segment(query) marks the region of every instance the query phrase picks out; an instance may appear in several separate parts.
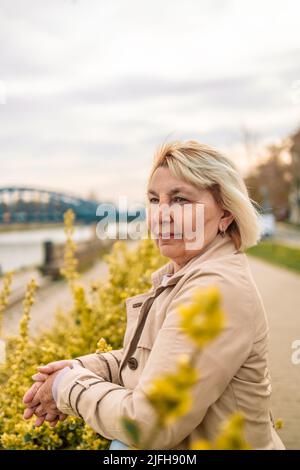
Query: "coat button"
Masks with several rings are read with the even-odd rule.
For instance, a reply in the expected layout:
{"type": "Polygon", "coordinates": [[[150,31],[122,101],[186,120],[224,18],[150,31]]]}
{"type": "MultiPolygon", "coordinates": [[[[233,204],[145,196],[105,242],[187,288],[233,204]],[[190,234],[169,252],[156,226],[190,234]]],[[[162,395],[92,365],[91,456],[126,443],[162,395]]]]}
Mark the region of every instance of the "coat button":
{"type": "Polygon", "coordinates": [[[134,357],[130,357],[132,358],[129,358],[127,363],[128,363],[129,368],[133,370],[137,369],[138,365],[138,362],[136,358],[134,357]]]}

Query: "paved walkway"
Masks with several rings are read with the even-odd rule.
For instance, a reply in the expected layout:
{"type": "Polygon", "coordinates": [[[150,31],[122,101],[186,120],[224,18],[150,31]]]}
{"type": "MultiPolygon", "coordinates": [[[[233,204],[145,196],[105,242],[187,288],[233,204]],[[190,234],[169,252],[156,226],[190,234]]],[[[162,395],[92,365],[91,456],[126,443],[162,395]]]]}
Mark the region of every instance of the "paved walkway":
{"type": "Polygon", "coordinates": [[[300,248],[300,230],[281,222],[277,222],[276,225],[276,230],[273,238],[272,239],[276,242],[282,243],[285,245],[291,246],[293,247],[300,248]]]}
{"type": "Polygon", "coordinates": [[[300,449],[300,365],[294,365],[291,360],[292,349],[291,345],[294,340],[300,340],[300,276],[282,268],[275,267],[255,258],[249,257],[250,264],[254,277],[263,299],[270,326],[270,368],[273,389],[272,408],[275,419],[282,418],[285,426],[278,432],[287,449],[300,449]]]}

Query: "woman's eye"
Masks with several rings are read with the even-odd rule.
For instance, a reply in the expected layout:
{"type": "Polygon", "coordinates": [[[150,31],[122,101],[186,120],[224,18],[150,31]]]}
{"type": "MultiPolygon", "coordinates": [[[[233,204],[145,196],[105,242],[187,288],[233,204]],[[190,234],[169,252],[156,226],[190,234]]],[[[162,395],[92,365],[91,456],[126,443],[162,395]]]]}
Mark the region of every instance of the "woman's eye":
{"type": "MultiPolygon", "coordinates": [[[[179,203],[187,202],[187,199],[186,199],[182,197],[177,196],[173,198],[173,201],[179,203]]],[[[153,204],[159,203],[159,199],[154,197],[153,197],[149,199],[149,201],[152,205],[153,204]]]]}
{"type": "Polygon", "coordinates": [[[176,196],[178,197],[174,197],[174,201],[177,202],[182,202],[180,203],[184,202],[188,202],[186,201],[188,200],[182,197],[176,196]]]}
{"type": "Polygon", "coordinates": [[[149,202],[153,204],[158,202],[158,199],[154,197],[153,197],[149,199],[149,202]]]}

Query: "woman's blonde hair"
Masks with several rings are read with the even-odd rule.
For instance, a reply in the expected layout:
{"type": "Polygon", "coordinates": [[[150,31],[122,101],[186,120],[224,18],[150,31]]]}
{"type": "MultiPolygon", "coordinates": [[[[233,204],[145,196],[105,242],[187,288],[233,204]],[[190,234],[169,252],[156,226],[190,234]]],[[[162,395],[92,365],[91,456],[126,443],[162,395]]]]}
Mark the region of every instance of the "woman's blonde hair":
{"type": "Polygon", "coordinates": [[[194,140],[187,141],[172,141],[161,145],[155,150],[154,161],[148,180],[148,186],[155,170],[159,167],[168,167],[174,176],[199,188],[209,189],[212,193],[216,201],[224,210],[228,210],[235,218],[227,228],[227,232],[231,237],[237,249],[243,251],[252,246],[256,245],[260,238],[260,233],[259,212],[255,207],[256,203],[250,199],[247,188],[242,177],[234,163],[227,156],[211,147],[194,140]]]}

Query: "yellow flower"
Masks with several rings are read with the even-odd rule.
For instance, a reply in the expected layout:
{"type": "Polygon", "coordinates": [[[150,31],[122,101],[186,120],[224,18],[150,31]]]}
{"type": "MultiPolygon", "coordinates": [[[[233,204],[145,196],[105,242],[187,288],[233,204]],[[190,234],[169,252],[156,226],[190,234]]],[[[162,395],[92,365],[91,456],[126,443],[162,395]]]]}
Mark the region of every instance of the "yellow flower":
{"type": "Polygon", "coordinates": [[[224,425],[221,433],[216,440],[215,447],[218,450],[248,450],[252,448],[247,444],[243,434],[244,422],[244,416],[240,413],[234,413],[231,417],[224,425]]]}
{"type": "Polygon", "coordinates": [[[193,442],[190,447],[190,450],[213,450],[213,447],[211,443],[207,440],[203,439],[200,439],[193,442]]]}
{"type": "Polygon", "coordinates": [[[111,350],[112,350],[112,348],[111,346],[107,344],[106,340],[102,337],[101,337],[99,341],[97,343],[97,348],[96,352],[99,353],[107,352],[111,350]]]}
{"type": "Polygon", "coordinates": [[[215,440],[211,442],[204,439],[200,439],[193,442],[190,447],[191,450],[250,450],[251,448],[247,443],[244,437],[243,430],[244,432],[244,416],[240,413],[234,413],[223,425],[220,433],[215,440]]]}
{"type": "Polygon", "coordinates": [[[11,286],[13,274],[13,272],[7,272],[3,278],[3,282],[2,289],[0,292],[0,338],[2,335],[2,329],[3,313],[8,303],[9,296],[11,292],[11,286]]]}
{"type": "Polygon", "coordinates": [[[74,230],[74,222],[75,216],[74,212],[69,208],[64,214],[64,229],[66,236],[66,240],[64,256],[64,265],[60,270],[60,274],[66,278],[69,283],[71,288],[75,287],[74,286],[74,282],[79,276],[77,271],[78,261],[75,256],[77,246],[72,238],[74,230]]]}
{"type": "Polygon", "coordinates": [[[220,334],[224,326],[225,320],[225,315],[220,305],[220,294],[219,289],[215,286],[208,286],[210,287],[200,289],[194,292],[191,303],[187,305],[180,305],[178,308],[181,319],[181,327],[190,338],[201,348],[220,334]]]}
{"type": "Polygon", "coordinates": [[[277,430],[282,429],[283,425],[283,421],[280,417],[279,419],[277,419],[275,423],[275,427],[277,430]]]}
{"type": "Polygon", "coordinates": [[[174,373],[169,373],[162,377],[154,380],[148,387],[146,392],[147,398],[154,408],[158,416],[158,419],[161,425],[165,425],[173,421],[188,412],[192,403],[192,397],[190,391],[191,387],[195,384],[198,378],[197,371],[191,366],[188,358],[184,354],[178,358],[177,371],[174,373]]]}
{"type": "Polygon", "coordinates": [[[30,317],[30,311],[33,304],[35,300],[34,295],[35,292],[38,286],[34,278],[32,278],[28,284],[26,289],[25,298],[23,302],[23,313],[22,317],[20,321],[20,335],[23,339],[27,338],[28,334],[28,328],[30,317]]]}

